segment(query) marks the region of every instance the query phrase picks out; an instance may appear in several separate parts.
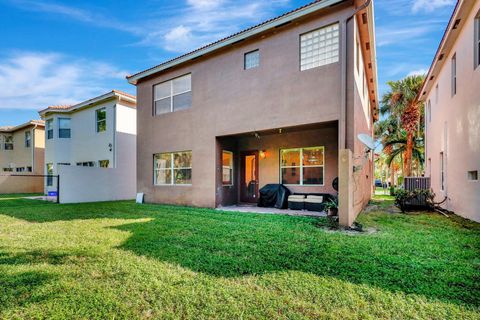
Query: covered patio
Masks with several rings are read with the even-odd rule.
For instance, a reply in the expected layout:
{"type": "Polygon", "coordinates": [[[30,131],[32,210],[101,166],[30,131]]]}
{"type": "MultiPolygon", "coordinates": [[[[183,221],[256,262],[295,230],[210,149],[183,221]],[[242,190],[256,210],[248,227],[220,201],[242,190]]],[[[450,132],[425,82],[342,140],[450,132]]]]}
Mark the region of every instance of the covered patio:
{"type": "Polygon", "coordinates": [[[216,189],[216,207],[222,210],[246,212],[269,213],[278,213],[300,215],[324,215],[324,213],[312,211],[283,210],[271,208],[260,208],[256,206],[259,200],[259,189],[268,184],[282,184],[293,194],[322,194],[337,195],[337,191],[332,186],[332,182],[338,175],[338,126],[337,121],[312,124],[241,133],[234,135],[216,137],[217,152],[216,189]]]}

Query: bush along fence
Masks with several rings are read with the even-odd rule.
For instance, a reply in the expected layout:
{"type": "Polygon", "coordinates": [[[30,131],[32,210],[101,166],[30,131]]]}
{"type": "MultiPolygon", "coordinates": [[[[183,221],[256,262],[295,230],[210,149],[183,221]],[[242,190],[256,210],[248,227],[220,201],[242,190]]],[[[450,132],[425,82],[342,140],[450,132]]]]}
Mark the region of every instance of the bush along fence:
{"type": "Polygon", "coordinates": [[[413,190],[399,189],[395,191],[395,205],[403,212],[411,211],[416,210],[423,210],[436,211],[440,212],[444,214],[450,212],[440,206],[446,201],[446,197],[440,202],[435,202],[435,193],[430,189],[415,189],[413,190]]]}

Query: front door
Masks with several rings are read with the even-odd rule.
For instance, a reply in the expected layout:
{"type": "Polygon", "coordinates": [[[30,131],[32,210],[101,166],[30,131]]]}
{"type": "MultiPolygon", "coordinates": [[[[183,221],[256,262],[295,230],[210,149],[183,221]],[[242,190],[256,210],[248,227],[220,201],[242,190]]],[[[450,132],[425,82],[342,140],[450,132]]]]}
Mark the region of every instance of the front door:
{"type": "Polygon", "coordinates": [[[241,202],[258,203],[258,151],[249,151],[241,153],[241,173],[240,200],[241,202]]]}

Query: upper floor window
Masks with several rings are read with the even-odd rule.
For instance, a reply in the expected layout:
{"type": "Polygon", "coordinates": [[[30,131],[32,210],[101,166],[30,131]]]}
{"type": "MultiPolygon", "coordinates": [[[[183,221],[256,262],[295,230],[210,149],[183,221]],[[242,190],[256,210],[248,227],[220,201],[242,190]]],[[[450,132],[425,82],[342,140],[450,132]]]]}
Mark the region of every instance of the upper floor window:
{"type": "Polygon", "coordinates": [[[183,185],[192,183],[192,151],[186,151],[182,152],[166,153],[154,154],[154,185],[183,185]]]}
{"type": "Polygon", "coordinates": [[[300,68],[302,71],[332,63],[338,62],[339,58],[339,24],[337,23],[300,35],[300,68]]]}
{"type": "Polygon", "coordinates": [[[431,102],[432,101],[428,100],[427,107],[427,114],[428,122],[431,122],[431,102]]]}
{"type": "Polygon", "coordinates": [[[451,64],[452,80],[451,78],[452,84],[452,96],[454,96],[457,92],[457,66],[456,61],[457,63],[456,57],[456,53],[455,53],[452,58],[451,60],[451,64]]]}
{"type": "Polygon", "coordinates": [[[298,185],[324,185],[324,147],[311,147],[307,148],[285,149],[281,150],[281,184],[298,185]]]}
{"type": "Polygon", "coordinates": [[[232,186],[233,184],[233,153],[229,151],[224,150],[222,153],[222,184],[225,186],[232,186]]]}
{"type": "Polygon", "coordinates": [[[4,149],[7,150],[12,150],[14,149],[13,136],[5,136],[4,149]]]}
{"type": "Polygon", "coordinates": [[[70,120],[69,118],[59,118],[58,121],[59,128],[58,137],[61,138],[69,138],[71,137],[70,120]]]}
{"type": "Polygon", "coordinates": [[[28,148],[31,146],[31,131],[25,131],[25,147],[28,148]]]}
{"type": "Polygon", "coordinates": [[[101,109],[96,110],[96,132],[102,132],[106,131],[106,110],[105,108],[101,108],[101,109]]]}
{"type": "Polygon", "coordinates": [[[154,86],[154,114],[157,115],[187,109],[191,107],[192,103],[191,78],[191,73],[159,84],[154,86]]]}
{"type": "Polygon", "coordinates": [[[356,64],[357,74],[360,75],[360,46],[358,41],[356,41],[356,64]]]}
{"type": "Polygon", "coordinates": [[[48,139],[53,139],[53,119],[48,119],[46,122],[47,138],[48,139]]]}
{"type": "Polygon", "coordinates": [[[260,58],[259,51],[258,49],[247,53],[245,53],[244,58],[244,69],[246,70],[258,67],[259,66],[260,58]]]}
{"type": "Polygon", "coordinates": [[[475,19],[475,29],[474,33],[475,37],[474,40],[474,44],[475,52],[474,50],[475,68],[477,68],[480,64],[480,10],[475,19]]]}

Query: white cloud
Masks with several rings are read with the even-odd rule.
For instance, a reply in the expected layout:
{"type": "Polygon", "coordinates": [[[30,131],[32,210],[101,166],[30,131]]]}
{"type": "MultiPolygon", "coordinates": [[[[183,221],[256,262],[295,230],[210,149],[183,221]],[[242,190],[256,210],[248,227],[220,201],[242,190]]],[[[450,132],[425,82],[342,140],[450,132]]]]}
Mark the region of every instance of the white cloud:
{"type": "Polygon", "coordinates": [[[413,3],[412,7],[412,11],[415,13],[421,11],[431,12],[437,9],[444,7],[453,5],[455,2],[455,0],[414,0],[413,3]]]}
{"type": "Polygon", "coordinates": [[[418,69],[410,71],[407,75],[407,76],[422,75],[426,75],[428,71],[428,69],[424,68],[420,68],[422,69],[418,69]]]}
{"type": "Polygon", "coordinates": [[[38,109],[55,104],[68,104],[82,101],[113,89],[105,84],[114,82],[123,83],[127,72],[123,71],[108,63],[74,58],[55,53],[21,52],[1,59],[0,68],[0,109],[10,108],[27,109],[38,109]]]}
{"type": "Polygon", "coordinates": [[[426,35],[430,33],[434,27],[432,24],[422,26],[416,25],[418,26],[402,27],[393,26],[387,27],[377,27],[376,37],[377,45],[378,47],[384,46],[392,44],[398,45],[400,43],[404,42],[408,42],[412,40],[417,40],[421,37],[426,35]]]}
{"type": "Polygon", "coordinates": [[[156,22],[144,30],[156,30],[145,35],[140,44],[144,45],[160,47],[173,52],[184,52],[189,51],[225,37],[237,32],[246,26],[250,26],[260,22],[273,15],[276,9],[287,4],[289,0],[262,1],[258,0],[249,1],[245,0],[187,0],[187,7],[183,8],[179,13],[167,18],[162,19],[160,23],[156,22]]]}
{"type": "Polygon", "coordinates": [[[172,29],[166,33],[164,37],[165,43],[165,47],[167,50],[174,51],[179,48],[183,48],[183,50],[188,50],[189,45],[192,41],[192,33],[191,29],[181,25],[172,29]]]}
{"type": "Polygon", "coordinates": [[[225,1],[223,0],[187,0],[187,3],[191,6],[200,9],[204,9],[208,8],[209,9],[213,8],[218,7],[225,1]]]}
{"type": "Polygon", "coordinates": [[[116,20],[110,16],[103,15],[95,12],[81,9],[71,6],[50,2],[31,0],[11,0],[12,4],[24,10],[59,15],[95,26],[109,28],[134,34],[141,34],[141,29],[133,25],[116,20]]]}
{"type": "Polygon", "coordinates": [[[86,10],[50,1],[24,0],[9,0],[12,4],[23,10],[33,11],[62,16],[94,26],[108,28],[123,31],[138,37],[139,41],[135,44],[165,49],[172,52],[186,52],[237,32],[244,27],[253,25],[273,16],[278,8],[286,5],[291,0],[187,0],[182,6],[170,7],[167,11],[163,6],[158,6],[158,11],[153,10],[144,15],[141,20],[133,21],[116,20],[109,14],[86,10]]]}

